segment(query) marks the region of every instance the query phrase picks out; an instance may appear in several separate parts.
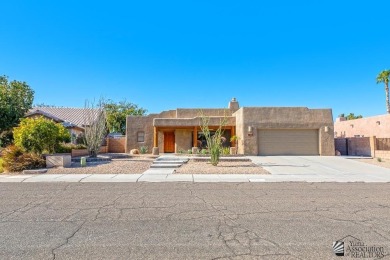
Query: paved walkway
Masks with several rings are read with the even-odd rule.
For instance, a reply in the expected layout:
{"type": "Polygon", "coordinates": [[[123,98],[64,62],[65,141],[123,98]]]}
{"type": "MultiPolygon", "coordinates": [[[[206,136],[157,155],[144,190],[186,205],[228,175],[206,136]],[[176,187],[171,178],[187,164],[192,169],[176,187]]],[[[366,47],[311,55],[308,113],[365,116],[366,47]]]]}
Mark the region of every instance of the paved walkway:
{"type": "Polygon", "coordinates": [[[260,156],[249,157],[255,163],[260,165],[272,174],[266,175],[234,174],[173,174],[173,168],[152,168],[141,174],[48,174],[26,175],[0,175],[0,182],[383,182],[390,182],[390,169],[385,168],[340,157],[298,156],[260,156]]]}

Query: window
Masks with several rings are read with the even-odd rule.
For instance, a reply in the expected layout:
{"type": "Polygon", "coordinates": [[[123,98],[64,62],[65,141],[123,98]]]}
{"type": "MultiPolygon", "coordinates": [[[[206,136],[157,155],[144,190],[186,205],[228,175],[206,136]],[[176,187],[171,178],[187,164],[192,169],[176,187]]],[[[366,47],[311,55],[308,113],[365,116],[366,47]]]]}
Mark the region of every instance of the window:
{"type": "Polygon", "coordinates": [[[137,132],[137,142],[144,142],[145,133],[143,132],[137,132]]]}

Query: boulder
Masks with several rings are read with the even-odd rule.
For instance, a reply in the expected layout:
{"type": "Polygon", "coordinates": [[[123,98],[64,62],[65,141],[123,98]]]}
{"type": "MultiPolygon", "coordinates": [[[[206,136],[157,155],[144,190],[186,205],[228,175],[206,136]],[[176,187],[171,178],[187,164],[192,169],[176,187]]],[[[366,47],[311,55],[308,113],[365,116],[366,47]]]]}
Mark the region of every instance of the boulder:
{"type": "Polygon", "coordinates": [[[137,149],[132,149],[130,152],[130,154],[134,154],[132,155],[136,154],[140,154],[139,150],[137,149]]]}

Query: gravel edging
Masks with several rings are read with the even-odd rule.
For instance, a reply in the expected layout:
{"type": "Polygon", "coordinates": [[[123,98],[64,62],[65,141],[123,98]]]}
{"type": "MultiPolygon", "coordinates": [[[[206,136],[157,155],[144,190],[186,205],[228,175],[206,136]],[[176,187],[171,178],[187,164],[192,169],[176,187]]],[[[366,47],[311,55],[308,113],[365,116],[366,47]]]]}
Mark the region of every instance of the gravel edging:
{"type": "Polygon", "coordinates": [[[72,163],[72,166],[69,168],[52,168],[48,169],[47,174],[140,174],[149,169],[151,164],[152,164],[153,160],[149,160],[144,158],[138,158],[136,159],[113,159],[112,161],[96,162],[88,162],[86,167],[81,167],[79,163],[72,163]]]}

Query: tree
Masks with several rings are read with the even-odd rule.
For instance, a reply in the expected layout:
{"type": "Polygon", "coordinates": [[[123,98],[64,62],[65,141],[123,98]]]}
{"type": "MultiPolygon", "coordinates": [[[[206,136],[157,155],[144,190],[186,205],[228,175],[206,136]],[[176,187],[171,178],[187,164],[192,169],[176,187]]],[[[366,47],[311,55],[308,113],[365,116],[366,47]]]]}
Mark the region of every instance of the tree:
{"type": "Polygon", "coordinates": [[[355,116],[354,113],[351,113],[345,117],[347,118],[345,119],[349,120],[358,119],[363,117],[364,116],[360,115],[355,116]]]}
{"type": "Polygon", "coordinates": [[[139,105],[128,102],[124,100],[117,103],[111,100],[109,100],[104,103],[104,108],[106,115],[107,126],[110,133],[117,132],[121,132],[124,136],[126,133],[126,117],[130,115],[144,115],[148,111],[144,109],[137,106],[139,105]]]}
{"type": "Polygon", "coordinates": [[[94,102],[89,102],[87,99],[85,103],[84,116],[85,133],[84,135],[86,144],[90,157],[97,157],[100,148],[104,137],[106,133],[106,118],[104,108],[104,101],[101,99],[95,107],[94,102]]]}
{"type": "Polygon", "coordinates": [[[213,166],[217,166],[219,162],[221,150],[222,150],[222,139],[224,131],[223,129],[227,122],[227,121],[226,117],[220,120],[218,128],[212,136],[209,128],[210,118],[205,116],[201,112],[201,122],[200,127],[205,137],[207,143],[207,147],[211,156],[210,161],[213,166]]]}
{"type": "Polygon", "coordinates": [[[385,83],[386,102],[387,113],[390,114],[390,109],[389,92],[389,85],[388,87],[389,82],[390,70],[382,70],[378,75],[376,79],[378,85],[380,83],[385,83]]]}
{"type": "Polygon", "coordinates": [[[26,118],[22,119],[18,127],[15,127],[13,133],[14,137],[15,145],[23,149],[27,152],[32,152],[41,155],[43,152],[54,153],[61,142],[70,142],[70,135],[68,130],[60,123],[55,123],[54,121],[45,118],[41,116],[37,118],[26,118]]]}
{"type": "Polygon", "coordinates": [[[9,134],[4,134],[5,131],[10,132],[12,127],[19,125],[20,120],[25,114],[32,106],[34,96],[34,92],[26,82],[16,81],[16,80],[9,82],[7,76],[0,76],[0,135],[7,136],[7,141],[0,140],[1,145],[5,145],[9,140],[9,134]]]}

